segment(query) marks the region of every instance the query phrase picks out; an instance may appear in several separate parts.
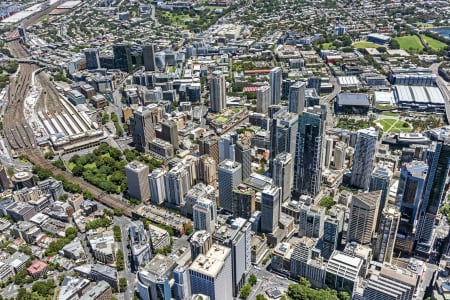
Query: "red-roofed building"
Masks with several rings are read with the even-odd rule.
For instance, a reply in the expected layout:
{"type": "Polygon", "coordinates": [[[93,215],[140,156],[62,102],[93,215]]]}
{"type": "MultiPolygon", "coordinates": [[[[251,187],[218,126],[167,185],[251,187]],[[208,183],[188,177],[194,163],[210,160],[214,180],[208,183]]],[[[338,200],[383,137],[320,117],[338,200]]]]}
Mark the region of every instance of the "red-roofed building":
{"type": "Polygon", "coordinates": [[[27,270],[30,276],[31,276],[35,279],[39,278],[43,275],[48,271],[48,264],[39,260],[36,260],[31,266],[27,268],[27,270]]]}

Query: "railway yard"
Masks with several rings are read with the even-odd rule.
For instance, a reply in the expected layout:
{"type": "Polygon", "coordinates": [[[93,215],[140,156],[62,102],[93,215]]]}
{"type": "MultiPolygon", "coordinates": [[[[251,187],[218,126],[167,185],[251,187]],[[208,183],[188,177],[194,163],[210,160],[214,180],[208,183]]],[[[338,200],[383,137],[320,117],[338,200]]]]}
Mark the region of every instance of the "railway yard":
{"type": "MultiPolygon", "coordinates": [[[[20,63],[17,73],[11,77],[8,100],[5,113],[3,117],[4,135],[10,147],[18,155],[24,157],[32,163],[42,168],[51,170],[55,175],[59,174],[65,177],[69,181],[80,186],[82,190],[88,191],[93,195],[94,199],[109,207],[119,209],[125,216],[132,216],[132,208],[126,203],[113,197],[113,196],[86,182],[82,179],[74,176],[69,172],[57,168],[44,158],[40,149],[36,144],[36,137],[24,113],[24,107],[26,99],[31,91],[32,78],[38,68],[35,64],[20,63]]],[[[83,126],[71,124],[70,120],[75,120],[83,125],[83,120],[76,120],[77,116],[70,105],[63,102],[58,99],[58,95],[48,78],[44,73],[36,75],[38,81],[41,89],[41,93],[38,97],[37,106],[40,109],[38,114],[45,120],[44,111],[49,115],[55,118],[51,118],[55,124],[64,124],[65,128],[60,130],[68,134],[70,130],[83,129],[76,126],[83,126]]],[[[16,58],[22,58],[29,55],[18,41],[13,41],[9,43],[9,48],[11,52],[16,58]]],[[[48,131],[52,130],[47,128],[48,131]]]]}

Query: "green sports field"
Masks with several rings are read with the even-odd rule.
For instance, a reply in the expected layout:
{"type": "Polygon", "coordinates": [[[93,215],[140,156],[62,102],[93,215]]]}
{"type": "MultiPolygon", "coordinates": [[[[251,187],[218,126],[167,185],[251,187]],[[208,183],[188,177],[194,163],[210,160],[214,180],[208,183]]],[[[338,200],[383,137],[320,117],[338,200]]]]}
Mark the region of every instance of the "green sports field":
{"type": "Polygon", "coordinates": [[[414,35],[408,35],[410,36],[405,36],[394,38],[394,40],[398,41],[399,45],[400,43],[400,48],[406,50],[419,51],[424,49],[424,47],[418,37],[414,35]]]}

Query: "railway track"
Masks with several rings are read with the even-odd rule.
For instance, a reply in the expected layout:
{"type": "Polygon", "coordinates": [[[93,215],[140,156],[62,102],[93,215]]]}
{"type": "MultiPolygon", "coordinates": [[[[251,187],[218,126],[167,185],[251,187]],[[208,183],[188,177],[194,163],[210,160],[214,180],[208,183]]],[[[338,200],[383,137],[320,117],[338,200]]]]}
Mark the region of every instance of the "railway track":
{"type": "MultiPolygon", "coordinates": [[[[26,158],[32,163],[42,168],[51,170],[55,175],[59,174],[65,177],[69,181],[80,186],[82,190],[90,192],[93,196],[95,200],[111,208],[119,209],[125,216],[132,217],[133,207],[122,201],[116,199],[111,195],[96,187],[88,183],[81,178],[73,176],[70,172],[62,170],[54,166],[44,158],[41,152],[36,146],[35,137],[28,123],[25,119],[23,110],[25,99],[30,89],[30,85],[32,73],[37,69],[37,65],[20,63],[17,77],[11,79],[9,93],[9,101],[3,118],[4,130],[4,134],[11,148],[15,150],[17,154],[26,158]]],[[[58,109],[55,105],[58,95],[56,91],[44,74],[40,74],[38,78],[42,85],[43,90],[47,91],[48,102],[45,106],[50,107],[54,106],[53,110],[58,109]]],[[[8,44],[11,52],[15,57],[20,58],[27,57],[28,53],[18,41],[13,41],[8,44]]]]}
{"type": "Polygon", "coordinates": [[[51,170],[55,176],[56,175],[59,174],[63,176],[69,181],[80,186],[82,190],[89,191],[93,196],[95,200],[111,208],[120,209],[123,214],[129,217],[133,216],[132,215],[133,207],[121,201],[114,198],[109,194],[98,188],[88,183],[82,179],[78,177],[73,176],[70,172],[64,171],[56,167],[44,158],[38,149],[30,149],[26,150],[23,150],[18,153],[26,158],[35,165],[37,165],[43,168],[51,170]]]}

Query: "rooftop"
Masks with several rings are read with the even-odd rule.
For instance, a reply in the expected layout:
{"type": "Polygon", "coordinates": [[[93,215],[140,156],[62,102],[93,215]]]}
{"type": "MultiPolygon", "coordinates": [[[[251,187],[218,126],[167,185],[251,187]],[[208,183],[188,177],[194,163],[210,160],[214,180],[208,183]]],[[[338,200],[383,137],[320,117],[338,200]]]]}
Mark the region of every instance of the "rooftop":
{"type": "Polygon", "coordinates": [[[210,277],[215,278],[221,270],[228,255],[230,255],[231,250],[227,247],[216,244],[214,244],[205,255],[201,254],[196,258],[189,269],[196,272],[203,274],[210,277]]]}

